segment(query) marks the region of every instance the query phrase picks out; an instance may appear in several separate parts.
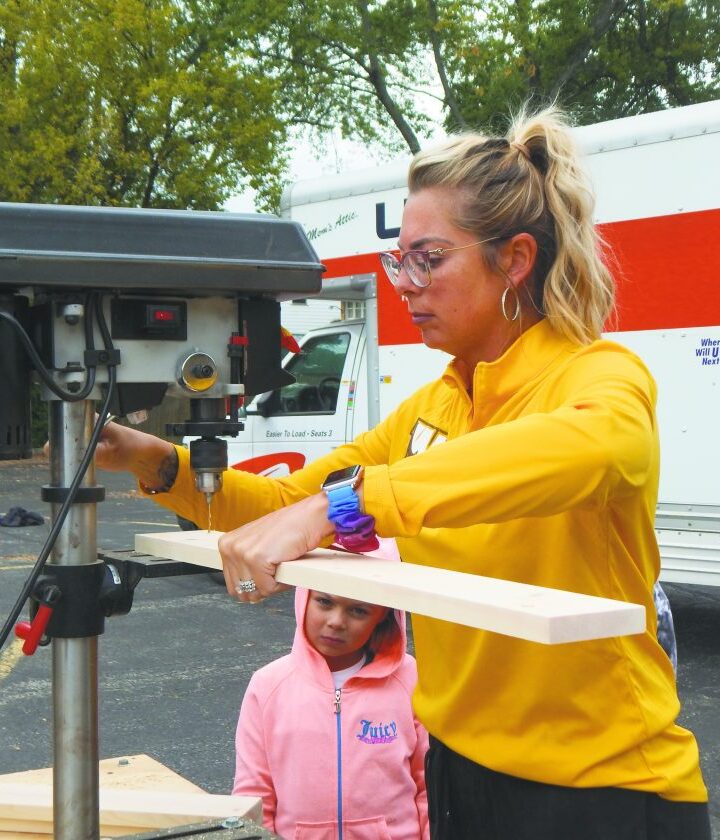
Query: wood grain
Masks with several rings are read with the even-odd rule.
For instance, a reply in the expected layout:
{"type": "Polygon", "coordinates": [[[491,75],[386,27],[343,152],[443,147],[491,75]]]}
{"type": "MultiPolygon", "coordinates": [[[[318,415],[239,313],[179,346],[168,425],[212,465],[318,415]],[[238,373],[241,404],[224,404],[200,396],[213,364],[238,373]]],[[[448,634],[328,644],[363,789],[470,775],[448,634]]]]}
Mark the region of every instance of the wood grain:
{"type": "MultiPolygon", "coordinates": [[[[184,825],[227,816],[238,816],[260,824],[262,820],[261,801],[255,797],[221,796],[207,794],[198,786],[146,755],[136,755],[102,760],[99,764],[100,790],[100,824],[102,837],[111,837],[184,825]]],[[[0,776],[0,840],[45,840],[53,833],[52,790],[52,767],[0,776]]]]}
{"type": "MultiPolygon", "coordinates": [[[[363,557],[333,550],[317,549],[299,560],[280,564],[276,576],[278,582],[319,590],[340,596],[382,605],[544,644],[557,644],[641,633],[646,629],[645,609],[641,605],[448,570],[363,557]]],[[[139,552],[221,570],[222,565],[217,545],[220,532],[193,531],[135,535],[135,549],[139,552]]]]}

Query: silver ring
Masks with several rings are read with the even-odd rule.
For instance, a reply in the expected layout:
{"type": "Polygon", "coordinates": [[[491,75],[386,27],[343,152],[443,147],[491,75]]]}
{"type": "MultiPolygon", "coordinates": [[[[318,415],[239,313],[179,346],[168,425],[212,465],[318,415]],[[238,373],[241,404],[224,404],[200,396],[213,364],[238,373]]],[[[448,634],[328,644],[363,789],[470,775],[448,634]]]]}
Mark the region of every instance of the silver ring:
{"type": "Polygon", "coordinates": [[[236,589],[237,594],[244,594],[251,593],[256,591],[256,585],[254,580],[249,579],[247,580],[241,580],[237,582],[236,589]]]}

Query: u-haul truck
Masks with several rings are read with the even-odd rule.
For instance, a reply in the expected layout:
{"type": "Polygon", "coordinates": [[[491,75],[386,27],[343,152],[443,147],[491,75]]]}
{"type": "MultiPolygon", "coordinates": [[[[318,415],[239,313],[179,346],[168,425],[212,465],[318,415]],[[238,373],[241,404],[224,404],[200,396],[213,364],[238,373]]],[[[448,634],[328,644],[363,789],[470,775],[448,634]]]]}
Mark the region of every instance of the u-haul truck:
{"type": "MultiPolygon", "coordinates": [[[[616,255],[619,268],[617,320],[608,336],[630,347],[645,360],[658,382],[662,463],[657,525],[663,565],[662,580],[720,585],[720,100],[576,129],[576,138],[585,154],[597,195],[597,222],[616,255]]],[[[246,430],[230,442],[230,463],[236,467],[279,476],[338,446],[374,424],[414,390],[441,373],[449,358],[424,346],[403,305],[385,277],[377,253],[395,248],[406,191],[407,160],[368,171],[296,183],[285,193],[283,214],[302,223],[327,269],[323,297],[365,301],[364,320],[335,322],[302,338],[302,352],[285,359],[297,382],[278,391],[262,395],[249,404],[246,430]]],[[[419,450],[430,442],[416,441],[419,450]]]]}

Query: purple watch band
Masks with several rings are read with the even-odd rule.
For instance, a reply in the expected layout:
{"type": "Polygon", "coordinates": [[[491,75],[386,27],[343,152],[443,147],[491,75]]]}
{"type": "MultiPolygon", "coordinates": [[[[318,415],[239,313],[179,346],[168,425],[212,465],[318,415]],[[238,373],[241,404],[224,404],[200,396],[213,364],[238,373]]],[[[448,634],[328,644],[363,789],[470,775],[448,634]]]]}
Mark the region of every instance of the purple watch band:
{"type": "Polygon", "coordinates": [[[379,548],[379,543],[375,533],[375,521],[373,517],[360,511],[359,498],[353,487],[347,485],[336,489],[330,489],[326,491],[329,503],[328,518],[335,526],[336,534],[335,542],[350,551],[358,552],[371,551],[379,548]]]}

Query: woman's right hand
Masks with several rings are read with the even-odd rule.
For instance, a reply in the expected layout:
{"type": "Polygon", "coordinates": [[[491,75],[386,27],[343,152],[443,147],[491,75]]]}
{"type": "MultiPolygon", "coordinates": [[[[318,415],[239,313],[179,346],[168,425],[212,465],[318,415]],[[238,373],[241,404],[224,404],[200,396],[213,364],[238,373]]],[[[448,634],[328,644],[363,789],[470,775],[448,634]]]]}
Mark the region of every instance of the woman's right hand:
{"type": "Polygon", "coordinates": [[[132,466],[134,461],[144,444],[149,445],[149,441],[143,440],[152,436],[111,421],[103,429],[96,449],[95,462],[97,467],[111,471],[133,471],[132,466]]]}
{"type": "MultiPolygon", "coordinates": [[[[172,444],[157,437],[111,421],[103,428],[95,453],[95,463],[98,468],[110,471],[124,471],[132,473],[143,485],[150,489],[156,489],[171,484],[177,470],[177,455],[172,444]]],[[[44,451],[49,455],[49,442],[44,445],[44,451]]]]}
{"type": "Polygon", "coordinates": [[[95,462],[97,467],[110,471],[125,471],[133,473],[140,482],[149,489],[155,489],[171,484],[177,470],[177,458],[174,447],[171,443],[155,436],[111,421],[103,429],[96,449],[95,462]]]}

